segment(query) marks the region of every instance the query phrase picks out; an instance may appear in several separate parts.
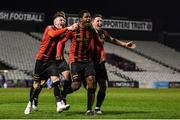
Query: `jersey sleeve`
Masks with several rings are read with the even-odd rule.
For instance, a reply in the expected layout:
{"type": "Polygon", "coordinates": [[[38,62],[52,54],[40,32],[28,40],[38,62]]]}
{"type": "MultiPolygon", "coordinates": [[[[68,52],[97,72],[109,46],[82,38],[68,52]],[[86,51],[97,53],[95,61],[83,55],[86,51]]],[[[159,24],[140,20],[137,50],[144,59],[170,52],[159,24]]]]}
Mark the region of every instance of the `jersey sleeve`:
{"type": "Polygon", "coordinates": [[[67,31],[67,28],[63,28],[59,30],[55,30],[51,28],[50,30],[49,28],[48,35],[51,37],[55,37],[64,33],[67,31]]]}
{"type": "Polygon", "coordinates": [[[64,38],[58,42],[56,50],[57,52],[56,51],[56,56],[62,56],[63,50],[63,44],[65,44],[65,43],[71,36],[72,32],[68,32],[64,38]]]}

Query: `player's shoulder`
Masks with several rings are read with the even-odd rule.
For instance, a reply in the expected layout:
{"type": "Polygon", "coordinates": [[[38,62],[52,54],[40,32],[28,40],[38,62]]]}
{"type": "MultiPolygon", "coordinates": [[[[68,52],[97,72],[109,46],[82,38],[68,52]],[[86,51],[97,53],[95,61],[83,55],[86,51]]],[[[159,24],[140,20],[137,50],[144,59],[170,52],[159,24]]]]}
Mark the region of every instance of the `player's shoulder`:
{"type": "Polygon", "coordinates": [[[45,34],[49,31],[53,30],[54,29],[53,25],[49,25],[47,26],[46,26],[44,30],[44,34],[45,34]]]}
{"type": "Polygon", "coordinates": [[[50,30],[48,29],[54,29],[54,26],[52,25],[47,25],[49,26],[46,26],[46,29],[50,30]]]}

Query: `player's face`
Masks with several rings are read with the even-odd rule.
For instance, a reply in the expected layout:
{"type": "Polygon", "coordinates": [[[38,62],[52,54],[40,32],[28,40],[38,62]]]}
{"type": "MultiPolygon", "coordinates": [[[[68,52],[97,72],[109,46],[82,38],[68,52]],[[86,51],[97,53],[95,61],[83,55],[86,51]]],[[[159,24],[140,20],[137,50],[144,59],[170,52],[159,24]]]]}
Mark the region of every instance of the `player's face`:
{"type": "Polygon", "coordinates": [[[54,26],[59,29],[63,28],[64,26],[65,28],[65,22],[66,22],[64,18],[62,17],[58,17],[54,19],[54,26]]]}
{"type": "Polygon", "coordinates": [[[83,22],[90,22],[91,21],[91,17],[90,13],[84,13],[82,19],[83,22]]]}
{"type": "Polygon", "coordinates": [[[97,30],[100,30],[102,26],[102,18],[100,17],[95,17],[92,23],[94,28],[97,30]]]}

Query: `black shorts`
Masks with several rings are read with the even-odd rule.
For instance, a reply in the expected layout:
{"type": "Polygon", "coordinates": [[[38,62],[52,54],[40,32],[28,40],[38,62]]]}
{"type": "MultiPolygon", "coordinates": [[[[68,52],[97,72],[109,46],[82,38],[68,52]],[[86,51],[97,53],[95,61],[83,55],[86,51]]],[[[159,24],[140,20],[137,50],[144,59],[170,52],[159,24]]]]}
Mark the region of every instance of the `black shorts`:
{"type": "Polygon", "coordinates": [[[57,61],[59,72],[60,73],[61,73],[65,71],[69,71],[70,69],[68,64],[67,63],[65,59],[62,60],[58,61],[57,61]]]}
{"type": "Polygon", "coordinates": [[[37,59],[35,66],[34,76],[39,79],[35,79],[36,81],[40,80],[38,81],[42,80],[46,80],[51,76],[59,76],[59,70],[56,62],[54,61],[47,61],[49,62],[39,61],[37,59]]]}
{"type": "Polygon", "coordinates": [[[99,82],[103,80],[106,81],[107,80],[108,82],[108,78],[107,71],[105,65],[105,63],[94,63],[95,73],[95,78],[97,82],[99,82]]]}
{"type": "Polygon", "coordinates": [[[94,66],[93,62],[73,62],[72,64],[71,62],[71,66],[70,69],[71,73],[72,81],[81,81],[85,78],[89,76],[94,76],[95,75],[94,66]]]}

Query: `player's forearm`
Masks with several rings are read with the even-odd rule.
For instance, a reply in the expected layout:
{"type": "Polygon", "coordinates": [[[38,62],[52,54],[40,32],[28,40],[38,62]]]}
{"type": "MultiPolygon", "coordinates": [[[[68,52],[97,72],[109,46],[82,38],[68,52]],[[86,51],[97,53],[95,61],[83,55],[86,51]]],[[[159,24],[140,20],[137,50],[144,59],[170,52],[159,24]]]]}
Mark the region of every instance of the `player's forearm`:
{"type": "Polygon", "coordinates": [[[121,40],[116,40],[118,45],[125,46],[126,46],[126,42],[120,41],[121,40]]]}
{"type": "Polygon", "coordinates": [[[111,36],[108,40],[107,38],[107,42],[109,42],[117,45],[124,46],[126,45],[126,42],[121,41],[112,37],[111,36]]]}
{"type": "Polygon", "coordinates": [[[49,36],[51,37],[55,37],[64,33],[67,31],[67,28],[63,28],[59,30],[50,30],[48,33],[49,36]]]}

